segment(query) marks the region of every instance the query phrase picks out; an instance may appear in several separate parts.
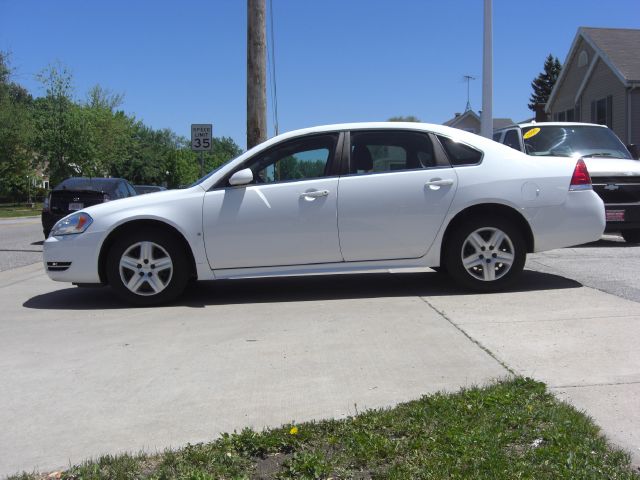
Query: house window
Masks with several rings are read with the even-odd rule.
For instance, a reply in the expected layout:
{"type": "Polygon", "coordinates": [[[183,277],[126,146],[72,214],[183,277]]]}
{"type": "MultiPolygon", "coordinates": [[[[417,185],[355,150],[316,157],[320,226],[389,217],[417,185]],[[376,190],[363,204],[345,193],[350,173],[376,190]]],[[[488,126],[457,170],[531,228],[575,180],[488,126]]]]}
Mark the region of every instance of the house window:
{"type": "Polygon", "coordinates": [[[586,51],[584,50],[579,54],[578,61],[578,67],[583,67],[587,65],[588,61],[588,55],[586,51]]]}
{"type": "Polygon", "coordinates": [[[612,96],[610,95],[606,97],[598,100],[591,101],[591,122],[607,126],[612,129],[612,96]]]}
{"type": "Polygon", "coordinates": [[[571,122],[575,120],[574,115],[574,109],[570,109],[566,111],[566,120],[567,122],[571,122]]]}

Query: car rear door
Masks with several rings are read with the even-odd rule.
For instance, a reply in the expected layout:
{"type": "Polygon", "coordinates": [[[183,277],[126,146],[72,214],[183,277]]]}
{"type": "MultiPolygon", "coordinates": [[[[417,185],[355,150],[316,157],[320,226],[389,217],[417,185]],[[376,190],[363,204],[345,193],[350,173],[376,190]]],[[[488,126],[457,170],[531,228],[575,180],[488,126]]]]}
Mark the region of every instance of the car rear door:
{"type": "Polygon", "coordinates": [[[443,152],[435,137],[425,132],[393,130],[352,131],[348,138],[349,144],[346,148],[350,173],[340,178],[338,202],[338,228],[342,253],[345,261],[357,261],[418,258],[426,254],[440,229],[451,204],[457,187],[457,176],[446,160],[443,152]]]}

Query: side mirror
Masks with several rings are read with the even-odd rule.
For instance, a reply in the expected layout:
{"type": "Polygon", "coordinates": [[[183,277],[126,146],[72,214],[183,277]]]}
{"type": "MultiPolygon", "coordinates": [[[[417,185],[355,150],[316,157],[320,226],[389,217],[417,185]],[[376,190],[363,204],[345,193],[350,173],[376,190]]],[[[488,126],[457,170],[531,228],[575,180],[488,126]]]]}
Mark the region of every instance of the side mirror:
{"type": "Polygon", "coordinates": [[[229,184],[233,186],[244,185],[248,184],[254,180],[252,169],[247,168],[234,173],[229,179],[229,184]]]}
{"type": "Polygon", "coordinates": [[[640,159],[640,145],[635,144],[631,144],[626,146],[633,158],[637,160],[640,159]]]}

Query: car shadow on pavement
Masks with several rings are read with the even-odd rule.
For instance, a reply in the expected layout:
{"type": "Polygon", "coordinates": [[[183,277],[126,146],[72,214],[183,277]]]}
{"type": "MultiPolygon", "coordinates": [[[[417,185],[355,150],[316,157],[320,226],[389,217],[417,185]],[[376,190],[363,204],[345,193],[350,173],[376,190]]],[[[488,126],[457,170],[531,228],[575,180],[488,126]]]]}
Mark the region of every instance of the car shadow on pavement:
{"type": "Polygon", "coordinates": [[[569,247],[567,248],[623,248],[636,247],[640,246],[640,244],[634,243],[630,243],[623,240],[615,240],[601,239],[595,242],[569,247]]]}
{"type": "MultiPolygon", "coordinates": [[[[455,285],[451,279],[445,275],[429,271],[414,273],[380,273],[307,276],[213,281],[209,282],[197,282],[186,290],[184,295],[170,306],[201,308],[210,305],[219,305],[308,301],[391,297],[469,295],[474,294],[455,285]]],[[[32,297],[22,305],[27,308],[42,309],[85,310],[131,308],[116,297],[109,288],[96,288],[86,289],[73,287],[63,289],[32,297]]],[[[579,282],[549,273],[526,270],[507,292],[520,292],[577,288],[582,286],[579,282]]]]}

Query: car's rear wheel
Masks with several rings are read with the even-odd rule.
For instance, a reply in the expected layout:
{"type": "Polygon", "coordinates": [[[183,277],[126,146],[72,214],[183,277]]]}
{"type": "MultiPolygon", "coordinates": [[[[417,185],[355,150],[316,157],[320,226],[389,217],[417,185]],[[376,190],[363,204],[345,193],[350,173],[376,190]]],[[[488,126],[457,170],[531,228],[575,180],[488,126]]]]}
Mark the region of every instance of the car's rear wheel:
{"type": "Polygon", "coordinates": [[[108,253],[106,269],[108,282],[119,297],[132,304],[139,306],[150,306],[165,303],[175,299],[184,291],[189,278],[188,259],[182,244],[177,240],[173,234],[157,229],[141,232],[136,232],[121,236],[114,244],[108,253]]]}
{"type": "Polygon", "coordinates": [[[467,288],[478,291],[498,291],[503,289],[507,286],[522,272],[526,258],[526,246],[522,234],[517,227],[507,220],[481,217],[467,221],[457,226],[448,239],[448,243],[445,247],[444,264],[450,276],[458,283],[467,288]]]}
{"type": "Polygon", "coordinates": [[[623,237],[626,242],[631,243],[640,243],[640,229],[633,229],[629,230],[625,230],[621,232],[623,237]]]}

